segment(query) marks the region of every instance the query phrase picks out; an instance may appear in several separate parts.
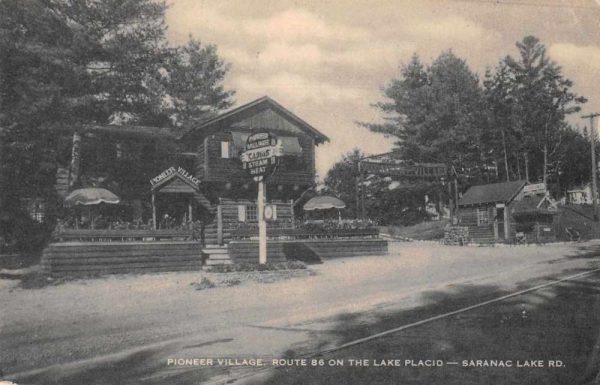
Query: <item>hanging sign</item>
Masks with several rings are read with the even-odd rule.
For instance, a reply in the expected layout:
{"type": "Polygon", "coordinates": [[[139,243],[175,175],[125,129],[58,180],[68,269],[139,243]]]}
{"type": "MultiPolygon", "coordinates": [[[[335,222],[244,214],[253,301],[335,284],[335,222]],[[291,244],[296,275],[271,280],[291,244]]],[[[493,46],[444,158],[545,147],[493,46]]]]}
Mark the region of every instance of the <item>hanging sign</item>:
{"type": "Polygon", "coordinates": [[[241,158],[244,168],[257,182],[273,174],[278,164],[278,160],[283,154],[282,146],[274,136],[266,132],[261,132],[249,136],[247,140],[245,151],[241,154],[241,158]]]}
{"type": "Polygon", "coordinates": [[[172,166],[162,172],[150,180],[151,185],[154,186],[156,185],[165,179],[169,178],[172,174],[178,174],[185,179],[189,181],[195,185],[199,187],[201,181],[192,174],[191,174],[181,167],[176,168],[172,166]]]}
{"type": "Polygon", "coordinates": [[[524,196],[543,195],[546,193],[546,185],[543,183],[538,183],[536,184],[532,184],[524,186],[523,189],[524,196]]]}

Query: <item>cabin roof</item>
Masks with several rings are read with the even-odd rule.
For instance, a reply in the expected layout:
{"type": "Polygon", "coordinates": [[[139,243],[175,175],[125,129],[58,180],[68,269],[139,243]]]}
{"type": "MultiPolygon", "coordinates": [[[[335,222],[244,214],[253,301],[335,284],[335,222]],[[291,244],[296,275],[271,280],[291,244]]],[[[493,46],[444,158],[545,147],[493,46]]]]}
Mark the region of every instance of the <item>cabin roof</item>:
{"type": "Polygon", "coordinates": [[[550,215],[554,215],[558,213],[557,208],[556,202],[548,196],[528,196],[519,201],[515,202],[514,207],[514,214],[517,215],[523,214],[544,215],[542,214],[550,215]]]}
{"type": "Polygon", "coordinates": [[[130,125],[111,125],[89,124],[85,124],[83,125],[76,125],[59,127],[58,129],[63,131],[70,132],[91,133],[104,134],[116,137],[123,138],[127,137],[132,138],[165,139],[177,139],[177,134],[173,129],[165,127],[130,125]]]}
{"type": "Polygon", "coordinates": [[[506,182],[474,186],[473,186],[467,190],[458,203],[459,206],[475,205],[479,204],[501,202],[505,203],[511,201],[520,191],[526,184],[526,181],[512,181],[510,182],[506,182]]]}
{"type": "Polygon", "coordinates": [[[318,144],[329,141],[329,138],[311,125],[284,107],[268,96],[265,96],[228,111],[222,113],[217,116],[195,125],[182,135],[182,137],[197,131],[206,132],[216,129],[228,129],[236,122],[251,116],[266,109],[270,108],[296,124],[299,128],[315,139],[315,143],[318,144]]]}

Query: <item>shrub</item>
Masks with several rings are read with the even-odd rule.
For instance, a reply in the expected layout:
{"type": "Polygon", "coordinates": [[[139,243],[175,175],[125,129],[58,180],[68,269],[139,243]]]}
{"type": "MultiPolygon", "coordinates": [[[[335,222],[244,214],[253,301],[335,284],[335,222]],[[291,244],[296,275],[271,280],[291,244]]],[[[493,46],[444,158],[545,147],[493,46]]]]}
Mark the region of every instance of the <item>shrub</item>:
{"type": "Polygon", "coordinates": [[[215,287],[215,285],[212,281],[205,277],[204,277],[199,281],[201,282],[192,282],[190,285],[194,287],[197,290],[201,290],[215,287]]]}
{"type": "Polygon", "coordinates": [[[230,265],[219,265],[211,266],[208,270],[209,272],[218,273],[243,272],[260,271],[267,271],[290,270],[305,269],[307,268],[306,264],[300,261],[287,261],[285,262],[268,263],[263,265],[256,263],[242,263],[230,265]]]}

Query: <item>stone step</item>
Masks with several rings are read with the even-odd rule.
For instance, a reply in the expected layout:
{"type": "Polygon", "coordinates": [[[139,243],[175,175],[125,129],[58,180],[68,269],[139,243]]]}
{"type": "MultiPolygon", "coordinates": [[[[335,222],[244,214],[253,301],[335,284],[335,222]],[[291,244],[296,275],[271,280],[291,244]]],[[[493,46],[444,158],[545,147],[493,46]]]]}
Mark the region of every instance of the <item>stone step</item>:
{"type": "Polygon", "coordinates": [[[206,244],[204,248],[205,249],[209,249],[214,250],[219,249],[223,249],[227,250],[227,246],[220,245],[216,244],[206,244]]]}
{"type": "Polygon", "coordinates": [[[202,253],[209,255],[209,258],[213,258],[215,256],[220,255],[218,256],[224,255],[228,256],[228,250],[214,249],[203,249],[202,253]]]}

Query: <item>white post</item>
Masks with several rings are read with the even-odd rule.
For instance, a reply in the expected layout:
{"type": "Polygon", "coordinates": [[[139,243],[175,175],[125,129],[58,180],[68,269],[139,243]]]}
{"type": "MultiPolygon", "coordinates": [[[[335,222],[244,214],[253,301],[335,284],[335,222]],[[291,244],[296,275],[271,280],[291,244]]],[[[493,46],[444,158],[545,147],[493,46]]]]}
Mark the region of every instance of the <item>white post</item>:
{"type": "Polygon", "coordinates": [[[264,176],[258,183],[257,211],[259,232],[259,264],[266,264],[267,260],[267,235],[266,222],[264,217],[265,197],[265,187],[264,176]]]}
{"type": "Polygon", "coordinates": [[[155,197],[155,193],[153,190],[152,195],[152,216],[153,226],[153,230],[157,230],[157,217],[156,212],[155,197]]]}

